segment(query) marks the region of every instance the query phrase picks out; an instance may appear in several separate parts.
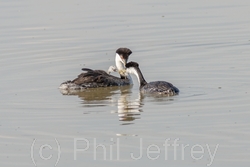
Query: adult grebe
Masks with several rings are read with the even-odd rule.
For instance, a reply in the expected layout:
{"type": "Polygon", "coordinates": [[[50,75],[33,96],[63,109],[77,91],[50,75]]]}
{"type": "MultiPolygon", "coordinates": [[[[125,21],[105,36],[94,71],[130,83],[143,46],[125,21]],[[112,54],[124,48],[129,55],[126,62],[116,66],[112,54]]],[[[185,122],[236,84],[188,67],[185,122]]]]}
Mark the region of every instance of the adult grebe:
{"type": "Polygon", "coordinates": [[[120,78],[110,75],[110,72],[116,71],[116,67],[110,66],[108,72],[106,72],[102,70],[94,70],[86,68],[81,69],[86,72],[80,74],[76,79],[67,81],[62,83],[59,88],[62,89],[80,89],[93,88],[100,87],[119,86],[128,85],[132,84],[132,79],[129,75],[125,75],[125,66],[132,51],[130,49],[126,48],[120,48],[116,50],[116,55],[115,60],[117,69],[120,75],[120,78]]]}
{"type": "Polygon", "coordinates": [[[139,68],[139,64],[135,62],[130,62],[126,64],[127,69],[126,70],[127,73],[135,74],[139,82],[140,88],[139,88],[142,93],[158,94],[167,95],[171,95],[169,96],[176,95],[180,92],[179,91],[178,88],[177,88],[170,83],[169,83],[165,81],[159,81],[151,82],[147,83],[142,74],[139,68]]]}

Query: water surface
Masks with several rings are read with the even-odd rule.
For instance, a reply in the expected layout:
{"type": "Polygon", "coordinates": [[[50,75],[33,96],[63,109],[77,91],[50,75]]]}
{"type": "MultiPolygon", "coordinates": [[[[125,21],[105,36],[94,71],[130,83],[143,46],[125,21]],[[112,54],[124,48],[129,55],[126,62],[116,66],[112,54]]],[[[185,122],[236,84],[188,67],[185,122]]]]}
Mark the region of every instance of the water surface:
{"type": "Polygon", "coordinates": [[[248,166],[250,153],[250,125],[249,121],[250,111],[250,72],[249,60],[250,48],[250,21],[249,14],[250,4],[247,0],[237,1],[211,1],[203,2],[196,0],[188,1],[125,1],[77,1],[47,1],[11,1],[3,0],[0,6],[0,59],[1,90],[0,125],[0,166],[50,166],[54,165],[61,166],[161,166],[168,164],[170,166],[248,166]],[[58,88],[61,82],[74,78],[81,73],[81,68],[86,67],[106,70],[110,65],[114,65],[115,50],[120,47],[129,47],[133,52],[129,59],[138,62],[146,80],[149,81],[164,80],[172,83],[180,89],[180,95],[172,97],[160,97],[144,96],[139,93],[136,77],[132,87],[119,87],[89,90],[85,92],[61,92],[58,88]],[[167,151],[164,145],[167,141],[170,145],[167,151]],[[60,147],[60,157],[58,162],[58,142],[60,147]],[[86,151],[76,151],[75,147],[86,151]],[[173,146],[175,142],[180,146],[173,146]]]}

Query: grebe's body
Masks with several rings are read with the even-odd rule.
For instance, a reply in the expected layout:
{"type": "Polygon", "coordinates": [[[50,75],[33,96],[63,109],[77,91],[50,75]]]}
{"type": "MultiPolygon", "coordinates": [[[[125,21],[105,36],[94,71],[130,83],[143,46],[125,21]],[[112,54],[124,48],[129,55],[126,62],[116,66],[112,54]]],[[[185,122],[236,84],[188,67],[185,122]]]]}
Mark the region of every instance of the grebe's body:
{"type": "Polygon", "coordinates": [[[170,83],[165,81],[159,81],[151,82],[147,83],[143,76],[143,75],[140,70],[139,67],[138,63],[134,62],[130,62],[126,64],[127,69],[126,70],[127,73],[135,74],[139,82],[140,88],[139,88],[142,93],[156,94],[169,95],[169,96],[176,95],[179,93],[179,89],[174,86],[170,83]]]}
{"type": "Polygon", "coordinates": [[[108,72],[101,70],[94,70],[86,68],[81,69],[86,72],[80,74],[76,79],[67,81],[62,83],[59,88],[62,89],[79,89],[94,88],[101,87],[118,86],[131,85],[132,83],[132,78],[128,75],[125,76],[125,66],[129,57],[129,56],[132,52],[130,49],[126,48],[120,48],[116,50],[116,56],[115,60],[117,69],[120,75],[120,78],[112,75],[110,75],[110,72],[116,71],[116,68],[112,66],[111,65],[108,71],[108,72]]]}

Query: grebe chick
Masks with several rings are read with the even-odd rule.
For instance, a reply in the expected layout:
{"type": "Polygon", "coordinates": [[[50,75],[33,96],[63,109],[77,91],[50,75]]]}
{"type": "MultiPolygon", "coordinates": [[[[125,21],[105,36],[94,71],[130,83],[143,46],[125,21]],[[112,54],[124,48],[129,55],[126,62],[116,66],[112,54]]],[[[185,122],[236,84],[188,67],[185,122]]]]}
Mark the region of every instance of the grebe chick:
{"type": "Polygon", "coordinates": [[[126,48],[120,48],[116,50],[116,55],[115,60],[116,64],[116,68],[112,66],[110,67],[109,68],[108,72],[101,70],[93,70],[88,68],[84,68],[81,70],[85,71],[79,75],[76,79],[67,81],[62,83],[59,88],[62,89],[71,89],[75,90],[78,89],[95,88],[100,87],[119,86],[132,85],[132,79],[129,75],[125,75],[124,70],[125,72],[125,66],[132,51],[130,49],[126,48]],[[109,74],[111,73],[109,72],[116,72],[114,71],[118,71],[120,75],[120,78],[109,74]]]}
{"type": "Polygon", "coordinates": [[[142,93],[157,94],[168,95],[170,96],[177,95],[179,92],[178,88],[177,88],[170,83],[165,81],[156,81],[147,83],[142,74],[139,68],[139,64],[135,62],[130,62],[126,64],[127,70],[126,68],[127,73],[133,74],[136,75],[137,78],[140,86],[140,88],[139,88],[142,93]]]}
{"type": "Polygon", "coordinates": [[[107,74],[111,74],[113,72],[118,72],[117,68],[114,66],[110,66],[107,71],[107,74]]]}

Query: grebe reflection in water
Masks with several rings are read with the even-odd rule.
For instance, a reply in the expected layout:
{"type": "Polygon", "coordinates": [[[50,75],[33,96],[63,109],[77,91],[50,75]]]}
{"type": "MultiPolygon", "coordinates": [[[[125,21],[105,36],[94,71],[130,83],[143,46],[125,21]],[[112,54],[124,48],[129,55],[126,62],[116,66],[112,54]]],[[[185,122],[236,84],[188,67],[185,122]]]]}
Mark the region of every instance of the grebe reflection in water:
{"type": "Polygon", "coordinates": [[[120,122],[121,121],[122,121],[122,125],[132,124],[134,120],[139,119],[140,117],[140,112],[142,112],[143,103],[142,102],[141,94],[136,98],[132,92],[132,87],[133,86],[129,85],[128,86],[116,87],[94,88],[87,89],[85,90],[60,90],[63,95],[73,96],[77,96],[81,99],[80,102],[81,106],[85,108],[89,108],[88,111],[84,112],[87,114],[91,113],[93,111],[101,111],[101,112],[105,111],[105,106],[110,106],[107,108],[114,108],[109,111],[113,114],[117,114],[120,122]],[[104,107],[104,110],[99,110],[93,109],[96,107],[104,107]],[[91,110],[89,107],[93,108],[91,110]]]}

